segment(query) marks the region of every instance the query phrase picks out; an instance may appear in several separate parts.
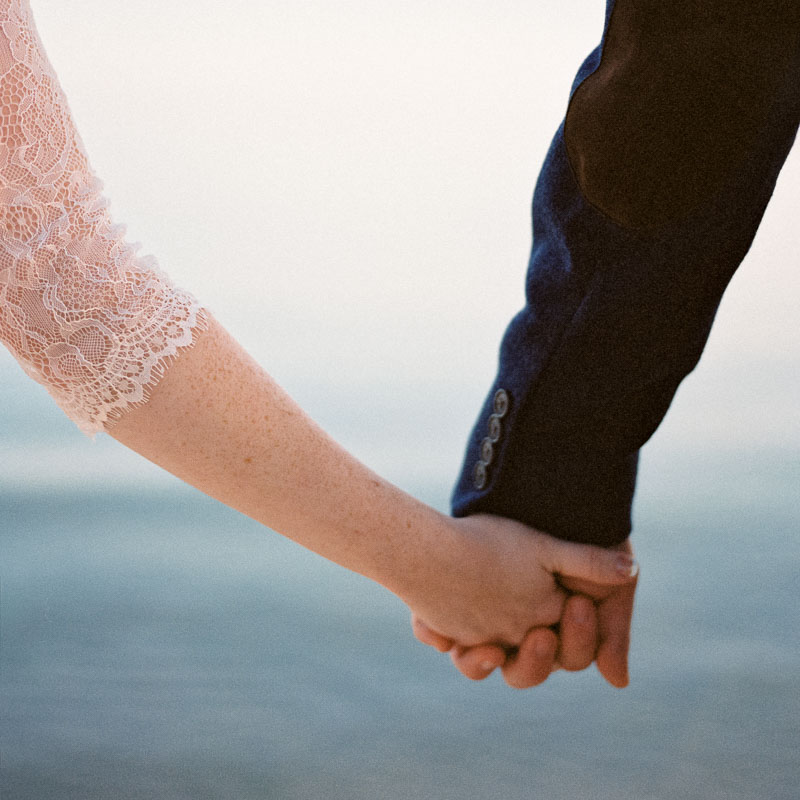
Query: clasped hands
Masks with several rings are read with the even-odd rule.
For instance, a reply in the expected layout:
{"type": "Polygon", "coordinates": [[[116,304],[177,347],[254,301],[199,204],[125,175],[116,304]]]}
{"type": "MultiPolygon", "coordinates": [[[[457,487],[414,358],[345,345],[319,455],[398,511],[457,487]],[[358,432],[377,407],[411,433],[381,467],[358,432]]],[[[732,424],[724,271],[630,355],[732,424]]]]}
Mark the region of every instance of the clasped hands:
{"type": "Polygon", "coordinates": [[[449,652],[456,668],[471,680],[482,680],[499,667],[508,686],[525,689],[540,684],[556,669],[579,671],[596,662],[599,671],[611,685],[620,688],[628,685],[628,649],[638,566],[629,541],[610,549],[562,541],[508,519],[484,514],[458,519],[448,518],[442,549],[433,554],[427,569],[422,569],[410,593],[403,597],[411,609],[413,634],[422,642],[442,652],[449,652]]]}

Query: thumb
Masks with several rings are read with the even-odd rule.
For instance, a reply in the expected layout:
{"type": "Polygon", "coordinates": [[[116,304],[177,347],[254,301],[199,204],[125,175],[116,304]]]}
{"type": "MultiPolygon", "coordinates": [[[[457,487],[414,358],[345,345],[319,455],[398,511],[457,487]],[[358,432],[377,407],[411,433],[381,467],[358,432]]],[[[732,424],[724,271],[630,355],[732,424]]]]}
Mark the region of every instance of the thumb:
{"type": "Polygon", "coordinates": [[[632,554],[603,548],[598,546],[581,544],[549,538],[548,546],[543,553],[542,565],[552,573],[574,578],[580,578],[597,584],[616,585],[629,582],[638,574],[639,566],[632,554]]]}

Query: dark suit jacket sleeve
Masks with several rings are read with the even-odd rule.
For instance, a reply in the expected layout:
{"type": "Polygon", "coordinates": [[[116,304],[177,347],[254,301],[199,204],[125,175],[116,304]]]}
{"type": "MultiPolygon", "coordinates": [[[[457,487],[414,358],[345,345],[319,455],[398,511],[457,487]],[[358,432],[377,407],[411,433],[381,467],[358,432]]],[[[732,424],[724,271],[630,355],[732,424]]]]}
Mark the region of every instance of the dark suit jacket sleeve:
{"type": "MultiPolygon", "coordinates": [[[[794,4],[782,4],[794,24],[778,37],[772,16],[726,22],[704,17],[715,4],[678,0],[671,4],[611,0],[602,43],[587,59],[576,78],[566,119],[555,135],[537,183],[533,205],[533,244],[526,282],[526,306],[511,322],[502,341],[498,373],[470,437],[462,471],[452,499],[455,516],[485,511],[514,518],[562,538],[608,545],[623,541],[630,533],[638,451],[662,420],[679,384],[699,360],[725,287],[747,252],[795,136],[800,115],[800,45],[794,4]],[[653,10],[662,7],[673,9],[669,20],[653,10]],[[705,79],[697,78],[699,68],[707,66],[705,79]],[[682,21],[673,17],[682,8],[682,21]]],[[[752,4],[728,1],[727,5],[748,11],[752,4]]]]}

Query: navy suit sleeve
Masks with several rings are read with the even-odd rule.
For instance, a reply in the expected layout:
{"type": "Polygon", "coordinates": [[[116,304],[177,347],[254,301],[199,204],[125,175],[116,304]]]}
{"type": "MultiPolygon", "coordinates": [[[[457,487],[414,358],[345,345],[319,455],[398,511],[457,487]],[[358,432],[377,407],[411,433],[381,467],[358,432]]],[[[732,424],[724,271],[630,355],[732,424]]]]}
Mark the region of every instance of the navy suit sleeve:
{"type": "MultiPolygon", "coordinates": [[[[621,542],[630,534],[638,452],[664,417],[679,384],[698,362],[726,285],[749,248],[796,133],[800,109],[800,66],[797,27],[785,36],[769,75],[757,76],[758,50],[730,56],[746,75],[739,86],[714,85],[713,69],[699,96],[692,95],[694,74],[683,72],[688,86],[671,98],[668,90],[686,57],[667,47],[662,58],[647,58],[651,75],[636,60],[648,56],[645,47],[631,47],[631,37],[653,50],[663,39],[662,21],[641,13],[646,2],[610,1],[601,46],[589,56],[576,78],[566,119],[555,135],[538,180],[533,203],[533,244],[526,280],[526,305],[508,326],[501,345],[498,373],[473,430],[453,499],[454,515],[488,512],[514,518],[561,538],[606,545],[621,542]],[[713,158],[694,145],[699,137],[714,143],[708,125],[719,132],[713,158]],[[724,93],[749,100],[750,114],[737,112],[724,93]],[[665,123],[652,133],[644,115],[662,115],[665,123]],[[656,97],[640,98],[662,78],[667,88],[656,97]]],[[[685,49],[699,64],[713,54],[720,75],[730,72],[723,56],[735,48],[739,31],[752,42],[752,24],[731,23],[721,35],[716,24],[685,49]]],[[[686,30],[698,31],[698,19],[691,14],[706,5],[675,0],[687,9],[686,30]]],[[[773,42],[773,20],[764,21],[763,42],[773,42]]],[[[687,41],[678,25],[671,34],[687,41]]]]}

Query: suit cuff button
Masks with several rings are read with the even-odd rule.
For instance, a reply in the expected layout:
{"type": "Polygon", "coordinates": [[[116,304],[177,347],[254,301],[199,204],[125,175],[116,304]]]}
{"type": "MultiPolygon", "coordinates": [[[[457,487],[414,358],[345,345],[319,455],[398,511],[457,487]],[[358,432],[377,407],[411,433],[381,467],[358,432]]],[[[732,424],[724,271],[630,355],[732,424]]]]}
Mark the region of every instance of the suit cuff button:
{"type": "Polygon", "coordinates": [[[480,460],[475,465],[473,472],[473,485],[478,490],[482,490],[486,485],[488,478],[487,464],[484,461],[480,460]]]}
{"type": "Polygon", "coordinates": [[[495,413],[499,418],[503,418],[508,412],[510,401],[508,393],[503,389],[498,389],[493,398],[493,409],[495,413]]]}
{"type": "Polygon", "coordinates": [[[489,419],[488,424],[488,437],[493,444],[501,438],[502,432],[502,426],[500,417],[496,414],[492,414],[489,419]]]}
{"type": "Polygon", "coordinates": [[[488,466],[492,462],[494,454],[493,441],[487,437],[482,440],[480,451],[481,455],[481,460],[485,462],[488,466]]]}

